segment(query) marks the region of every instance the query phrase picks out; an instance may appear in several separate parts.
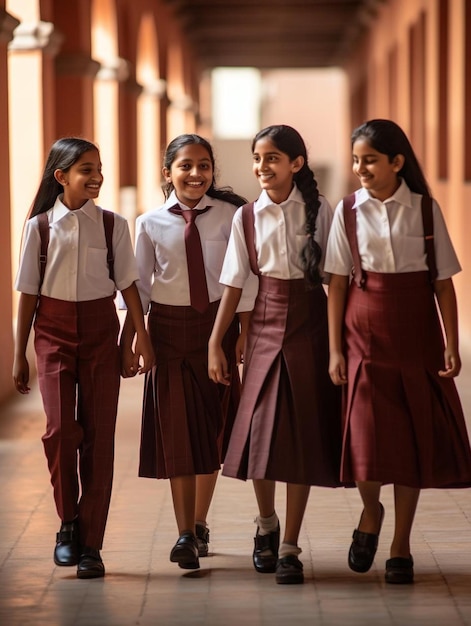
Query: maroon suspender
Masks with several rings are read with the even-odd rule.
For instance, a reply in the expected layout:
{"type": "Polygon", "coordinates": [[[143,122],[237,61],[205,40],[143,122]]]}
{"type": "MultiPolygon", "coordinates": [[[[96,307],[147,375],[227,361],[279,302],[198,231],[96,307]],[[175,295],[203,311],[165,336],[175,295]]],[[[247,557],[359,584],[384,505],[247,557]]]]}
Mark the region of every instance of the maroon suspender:
{"type": "Polygon", "coordinates": [[[111,211],[103,210],[103,219],[107,249],[107,260],[109,271],[109,277],[114,283],[114,256],[113,251],[112,240],[114,224],[114,215],[111,211]]]}
{"type": "MultiPolygon", "coordinates": [[[[343,199],[344,218],[346,233],[351,249],[353,264],[352,272],[353,278],[358,287],[365,289],[365,274],[361,267],[361,261],[358,246],[356,227],[356,209],[352,209],[355,201],[355,194],[351,194],[343,199]]],[[[421,202],[422,219],[423,223],[426,260],[429,271],[430,279],[432,283],[436,280],[438,273],[436,265],[436,260],[434,244],[433,214],[432,209],[432,197],[423,195],[421,202]]]]}
{"type": "Polygon", "coordinates": [[[38,294],[41,292],[41,288],[43,283],[47,260],[47,253],[49,241],[49,223],[48,218],[46,213],[39,213],[38,216],[38,223],[40,236],[41,246],[39,259],[40,277],[39,281],[38,294]]]}
{"type": "Polygon", "coordinates": [[[260,271],[258,265],[255,243],[254,207],[254,202],[242,206],[242,218],[244,233],[248,251],[251,270],[256,275],[260,275],[260,271]]]}
{"type": "Polygon", "coordinates": [[[435,249],[434,244],[433,211],[432,213],[432,197],[423,195],[421,205],[425,244],[425,250],[430,277],[432,284],[436,280],[438,273],[436,265],[435,249]]]}
{"type": "Polygon", "coordinates": [[[361,261],[358,246],[356,227],[356,218],[357,212],[353,207],[355,200],[355,194],[353,193],[343,199],[343,203],[344,219],[347,238],[349,242],[351,250],[353,263],[352,272],[353,279],[360,289],[365,289],[365,276],[361,266],[361,261]]]}
{"type": "MultiPolygon", "coordinates": [[[[38,294],[40,293],[44,278],[47,261],[47,253],[49,241],[49,221],[46,213],[41,213],[37,215],[41,245],[39,261],[40,267],[40,276],[38,294]]],[[[103,210],[103,219],[107,249],[107,262],[109,270],[109,277],[114,283],[114,257],[113,253],[112,240],[114,224],[114,215],[111,211],[103,210]]]]}

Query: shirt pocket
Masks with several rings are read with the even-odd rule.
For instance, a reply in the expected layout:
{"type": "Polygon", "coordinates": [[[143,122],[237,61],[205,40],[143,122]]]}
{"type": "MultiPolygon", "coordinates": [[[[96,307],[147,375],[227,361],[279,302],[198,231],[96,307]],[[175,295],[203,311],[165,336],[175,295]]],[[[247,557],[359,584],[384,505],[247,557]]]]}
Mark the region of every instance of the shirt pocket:
{"type": "Polygon", "coordinates": [[[107,261],[107,248],[93,248],[89,247],[87,250],[86,267],[86,272],[88,276],[101,280],[109,278],[109,271],[107,261]]]}

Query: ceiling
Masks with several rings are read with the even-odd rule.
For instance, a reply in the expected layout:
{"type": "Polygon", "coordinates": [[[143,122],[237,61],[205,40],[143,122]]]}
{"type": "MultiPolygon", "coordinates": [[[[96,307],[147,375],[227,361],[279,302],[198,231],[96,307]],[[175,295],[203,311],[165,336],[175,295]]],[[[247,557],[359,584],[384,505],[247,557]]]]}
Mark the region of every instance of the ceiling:
{"type": "Polygon", "coordinates": [[[370,24],[383,0],[164,0],[175,12],[187,37],[191,41],[203,68],[249,66],[264,69],[287,68],[329,67],[340,65],[344,62],[356,41],[370,24]]]}

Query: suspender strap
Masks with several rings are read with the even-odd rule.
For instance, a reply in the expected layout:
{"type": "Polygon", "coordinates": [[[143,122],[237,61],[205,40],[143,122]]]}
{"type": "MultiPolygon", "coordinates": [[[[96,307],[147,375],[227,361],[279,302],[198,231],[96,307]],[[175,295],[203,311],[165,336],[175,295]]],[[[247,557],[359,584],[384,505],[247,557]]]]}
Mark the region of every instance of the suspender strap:
{"type": "Polygon", "coordinates": [[[41,213],[37,215],[38,221],[40,238],[41,244],[39,261],[40,277],[39,281],[38,294],[41,292],[42,285],[44,280],[45,271],[47,262],[47,254],[49,242],[49,224],[48,217],[46,213],[41,213]]]}
{"type": "Polygon", "coordinates": [[[114,283],[114,258],[112,242],[114,223],[114,215],[111,211],[103,210],[103,219],[107,249],[107,260],[109,271],[109,277],[114,283]]]}
{"type": "Polygon", "coordinates": [[[254,206],[254,202],[242,206],[242,219],[245,238],[247,246],[251,271],[256,275],[260,275],[260,271],[258,266],[257,255],[255,244],[255,229],[254,206]]]}
{"type": "Polygon", "coordinates": [[[357,211],[353,207],[355,200],[355,194],[351,194],[343,199],[343,208],[346,233],[351,250],[353,262],[352,275],[355,282],[359,288],[364,289],[366,279],[363,271],[361,267],[361,261],[358,246],[356,227],[356,223],[357,211]]]}
{"type": "Polygon", "coordinates": [[[424,231],[425,249],[427,264],[429,269],[430,279],[433,284],[438,274],[436,263],[434,240],[434,227],[433,222],[432,199],[430,196],[423,195],[421,205],[423,225],[424,231]]]}
{"type": "MultiPolygon", "coordinates": [[[[41,213],[37,215],[41,245],[39,261],[40,275],[38,293],[40,293],[44,278],[47,261],[47,254],[49,242],[49,221],[46,213],[41,213]]],[[[114,224],[114,214],[109,211],[103,210],[103,219],[107,249],[107,262],[109,270],[109,277],[114,283],[114,257],[113,253],[112,240],[114,224]]]]}
{"type": "MultiPolygon", "coordinates": [[[[356,283],[359,287],[364,288],[365,282],[365,277],[361,266],[356,229],[356,210],[352,209],[356,195],[353,194],[343,199],[344,218],[347,237],[350,245],[353,259],[353,276],[356,283]]],[[[422,196],[421,207],[424,233],[425,253],[431,281],[433,283],[438,274],[435,254],[432,203],[432,198],[426,195],[422,196]]]]}

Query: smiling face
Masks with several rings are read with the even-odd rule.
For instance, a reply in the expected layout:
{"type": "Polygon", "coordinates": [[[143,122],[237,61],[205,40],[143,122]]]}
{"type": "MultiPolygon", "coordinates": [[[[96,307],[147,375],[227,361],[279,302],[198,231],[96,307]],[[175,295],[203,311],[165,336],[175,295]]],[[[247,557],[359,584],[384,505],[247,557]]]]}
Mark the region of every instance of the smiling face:
{"type": "Polygon", "coordinates": [[[63,204],[72,210],[76,210],[85,204],[88,200],[97,198],[103,181],[102,166],[98,150],[93,149],[83,153],[79,158],[67,171],[57,169],[54,173],[55,178],[63,187],[63,204]]]}
{"type": "Polygon", "coordinates": [[[293,187],[293,180],[294,174],[300,170],[304,162],[303,156],[298,156],[293,160],[285,153],[279,150],[275,145],[268,137],[260,138],[255,144],[253,151],[253,171],[259,182],[262,189],[266,190],[270,198],[276,203],[280,203],[287,199],[293,187]]]}
{"type": "Polygon", "coordinates": [[[167,184],[172,184],[175,190],[176,195],[179,201],[190,208],[194,208],[209,189],[213,179],[213,168],[211,159],[209,153],[203,145],[197,144],[188,144],[178,150],[172,163],[169,169],[163,167],[163,175],[167,184]]]}
{"type": "Polygon", "coordinates": [[[365,138],[361,137],[354,142],[352,151],[353,163],[353,172],[359,179],[362,186],[369,191],[372,196],[382,201],[392,196],[400,184],[398,173],[401,169],[404,163],[404,159],[403,155],[398,154],[391,161],[389,156],[374,149],[365,138]]]}

